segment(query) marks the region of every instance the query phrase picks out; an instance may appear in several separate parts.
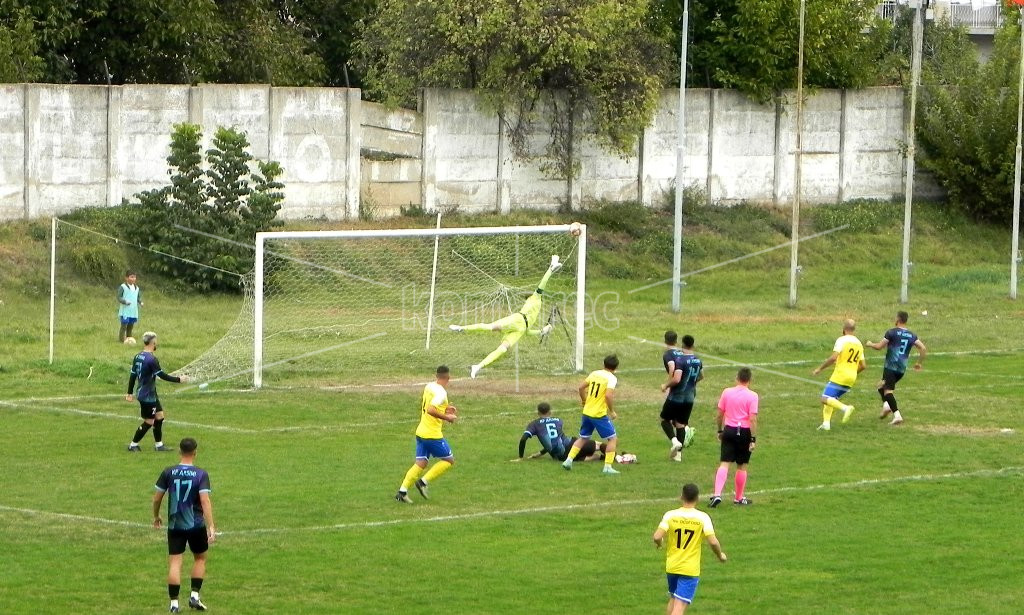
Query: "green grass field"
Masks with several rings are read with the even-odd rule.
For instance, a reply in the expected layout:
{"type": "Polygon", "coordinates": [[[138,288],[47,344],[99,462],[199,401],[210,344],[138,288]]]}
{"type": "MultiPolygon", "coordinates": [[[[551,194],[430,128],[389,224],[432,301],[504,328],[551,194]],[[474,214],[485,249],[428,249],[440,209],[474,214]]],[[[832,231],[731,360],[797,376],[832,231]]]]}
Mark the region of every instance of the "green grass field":
{"type": "MultiPolygon", "coordinates": [[[[819,433],[821,378],[810,371],[827,357],[844,317],[857,317],[861,340],[875,340],[892,324],[899,284],[898,208],[858,210],[856,228],[803,244],[800,306],[787,309],[788,249],[688,278],[682,314],[668,312],[668,285],[630,295],[628,291],[665,275],[664,234],[633,232],[604,211],[587,212],[592,242],[590,294],[618,293],[619,302],[605,304],[604,327],[588,330],[588,370],[610,351],[621,356],[618,429],[622,448],[640,458],[616,477],[600,476],[598,464],[578,464],[570,474],[550,460],[509,463],[537,401],[549,400],[571,430],[579,426],[574,393],[579,377],[523,377],[518,394],[500,374],[470,381],[461,365],[448,392],[463,418],[445,429],[458,464],[432,486],[431,500],[404,507],[391,499],[412,458],[419,388],[324,390],[274,387],[256,392],[215,385],[207,393],[161,382],[168,442],[189,435],[200,440],[199,464],[211,472],[219,537],[211,552],[204,599],[214,613],[421,613],[664,612],[663,556],[649,540],[662,514],[674,506],[682,483],[695,481],[707,495],[718,463],[712,410],[721,389],[732,384],[736,362],[755,366],[753,388],[762,395],[761,430],[747,488],[755,506],[710,511],[729,561],[722,566],[708,552],[692,613],[1024,613],[1024,594],[1018,588],[1024,550],[1019,518],[1023,492],[1024,307],[1006,298],[1008,233],[921,208],[915,245],[910,326],[930,348],[924,371],[908,374],[896,391],[907,422],[896,429],[877,419],[881,354],[868,350],[869,367],[847,399],[859,407],[851,423],[819,433]],[[697,437],[681,463],[670,462],[658,422],[659,340],[666,327],[693,334],[707,367],[694,412],[697,437]]],[[[177,457],[154,452],[148,435],[141,455],[123,451],[138,422],[138,405],[121,400],[132,350],[110,342],[117,329],[103,326],[116,284],[69,277],[63,322],[56,364],[46,364],[46,242],[23,223],[0,226],[0,312],[4,342],[0,348],[0,445],[7,465],[0,479],[0,611],[7,613],[156,613],[166,610],[165,534],[148,527],[152,482],[177,457]]],[[[238,298],[191,294],[150,283],[145,326],[162,332],[161,362],[170,369],[189,361],[220,337],[234,319],[238,298]]],[[[773,212],[754,225],[744,210],[704,212],[688,229],[688,271],[780,243],[784,226],[773,212]]],[[[810,218],[811,232],[849,222],[842,212],[823,209],[810,218]]],[[[434,366],[412,364],[426,380],[434,366]]]]}

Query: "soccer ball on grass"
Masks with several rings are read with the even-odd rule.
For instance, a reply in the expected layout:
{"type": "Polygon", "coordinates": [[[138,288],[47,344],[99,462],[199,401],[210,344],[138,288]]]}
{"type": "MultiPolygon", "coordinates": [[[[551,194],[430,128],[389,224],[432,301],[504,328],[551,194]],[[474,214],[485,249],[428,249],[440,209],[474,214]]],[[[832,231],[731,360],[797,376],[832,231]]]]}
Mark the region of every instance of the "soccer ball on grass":
{"type": "Polygon", "coordinates": [[[133,337],[126,337],[123,342],[126,345],[135,345],[137,342],[135,338],[133,337]]]}

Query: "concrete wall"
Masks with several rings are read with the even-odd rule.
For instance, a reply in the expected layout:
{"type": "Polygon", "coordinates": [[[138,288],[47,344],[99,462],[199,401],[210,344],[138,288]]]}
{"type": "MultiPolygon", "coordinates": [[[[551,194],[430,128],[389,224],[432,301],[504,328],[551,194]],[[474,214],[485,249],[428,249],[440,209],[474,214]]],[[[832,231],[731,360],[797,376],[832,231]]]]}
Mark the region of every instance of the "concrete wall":
{"type": "MultiPolygon", "coordinates": [[[[629,157],[609,155],[597,146],[584,120],[576,122],[574,147],[581,173],[572,181],[543,174],[535,160],[516,160],[500,119],[468,91],[430,89],[423,92],[420,112],[387,109],[360,100],[360,90],[221,85],[183,86],[168,85],[118,86],[0,85],[0,219],[51,215],[82,206],[114,205],[138,192],[166,184],[169,135],[174,124],[187,121],[202,124],[207,147],[217,126],[233,126],[246,132],[256,158],[278,160],[285,169],[285,218],[324,217],[335,219],[359,216],[360,190],[385,216],[403,205],[420,205],[429,211],[454,207],[467,211],[508,211],[515,208],[554,208],[569,202],[575,208],[594,200],[661,202],[675,183],[678,91],[665,90],[652,122],[629,157]]],[[[685,183],[703,188],[712,202],[784,203],[792,199],[795,166],[794,94],[788,93],[780,104],[760,105],[733,91],[688,90],[686,102],[685,183]]],[[[807,98],[804,115],[802,195],[807,203],[837,202],[857,198],[889,198],[902,192],[904,124],[903,91],[895,87],[856,91],[818,91],[807,98]]],[[[549,140],[549,126],[537,121],[526,138],[531,155],[541,156],[549,140]]],[[[934,184],[915,182],[934,197],[934,184]]]]}
{"type": "MultiPolygon", "coordinates": [[[[616,201],[640,198],[646,204],[658,203],[675,184],[676,163],[678,91],[666,91],[634,155],[623,158],[602,152],[584,126],[578,126],[575,150],[581,165],[580,175],[572,181],[545,176],[534,162],[514,159],[494,115],[481,108],[471,92],[431,90],[423,95],[424,131],[430,138],[425,148],[423,204],[427,210],[456,207],[464,211],[501,211],[521,207],[554,208],[569,201],[575,207],[597,199],[616,201]]],[[[782,104],[760,105],[731,90],[688,90],[686,103],[685,184],[705,189],[710,202],[785,203],[794,196],[796,138],[794,93],[787,93],[782,104]]],[[[855,198],[890,198],[902,191],[903,160],[899,148],[904,139],[903,91],[897,88],[875,88],[861,91],[818,91],[807,98],[804,107],[802,198],[807,203],[839,202],[855,198]]],[[[548,140],[549,127],[538,121],[526,139],[532,155],[541,155],[548,140]]]]}
{"type": "Polygon", "coordinates": [[[169,176],[166,160],[172,125],[186,121],[201,124],[204,134],[203,149],[209,147],[216,127],[229,125],[246,133],[255,158],[278,160],[284,169],[285,205],[281,213],[286,218],[317,217],[340,218],[357,215],[359,176],[358,131],[359,91],[327,88],[271,88],[267,86],[204,85],[195,87],[170,85],[70,86],[32,84],[0,86],[0,219],[47,216],[86,206],[114,205],[140,191],[166,185],[169,176]]]}

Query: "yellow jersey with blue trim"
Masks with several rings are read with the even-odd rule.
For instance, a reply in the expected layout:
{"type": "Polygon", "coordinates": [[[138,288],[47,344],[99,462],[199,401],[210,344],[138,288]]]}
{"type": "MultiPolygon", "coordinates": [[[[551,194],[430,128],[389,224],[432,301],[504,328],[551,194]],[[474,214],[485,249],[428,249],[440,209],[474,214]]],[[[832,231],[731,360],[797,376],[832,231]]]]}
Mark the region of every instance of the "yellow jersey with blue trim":
{"type": "Polygon", "coordinates": [[[447,394],[443,386],[433,381],[425,386],[421,398],[421,414],[420,421],[415,433],[418,437],[426,439],[443,439],[442,428],[444,421],[428,413],[427,410],[431,405],[444,414],[449,405],[447,394]]]}
{"type": "Polygon", "coordinates": [[[859,372],[858,368],[864,353],[863,345],[858,338],[852,335],[843,335],[836,340],[832,351],[838,353],[830,381],[838,385],[849,387],[855,383],[859,372]]]}
{"type": "Polygon", "coordinates": [[[715,534],[711,518],[704,512],[694,508],[682,507],[665,513],[658,528],[666,533],[666,573],[696,577],[700,575],[702,544],[705,538],[715,534]]]}
{"type": "Polygon", "coordinates": [[[595,418],[600,418],[608,415],[607,391],[616,389],[617,381],[616,375],[604,369],[590,373],[584,382],[588,385],[582,414],[595,418]]]}

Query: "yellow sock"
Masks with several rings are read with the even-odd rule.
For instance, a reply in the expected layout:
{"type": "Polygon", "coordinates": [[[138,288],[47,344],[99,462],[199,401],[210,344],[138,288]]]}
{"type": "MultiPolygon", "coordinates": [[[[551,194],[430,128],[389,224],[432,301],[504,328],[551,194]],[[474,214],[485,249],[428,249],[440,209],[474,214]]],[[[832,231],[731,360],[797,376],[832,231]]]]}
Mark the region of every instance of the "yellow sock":
{"type": "Polygon", "coordinates": [[[486,357],[483,360],[479,365],[482,367],[486,367],[502,356],[507,352],[507,349],[502,346],[500,346],[492,352],[486,357]]]}
{"type": "Polygon", "coordinates": [[[424,469],[414,464],[407,472],[401,486],[403,491],[407,491],[416,481],[422,473],[424,469]]]}
{"type": "Polygon", "coordinates": [[[571,461],[571,460],[575,460],[576,456],[580,451],[582,447],[576,446],[572,446],[569,452],[567,459],[571,461]]]}
{"type": "Polygon", "coordinates": [[[423,476],[423,480],[428,483],[432,482],[452,467],[453,464],[444,460],[440,460],[423,476]]]}
{"type": "Polygon", "coordinates": [[[826,399],[825,404],[835,409],[841,410],[845,408],[845,404],[844,404],[837,399],[830,397],[826,399]]]}
{"type": "Polygon", "coordinates": [[[830,423],[830,419],[834,412],[834,408],[833,408],[828,405],[823,405],[822,409],[823,423],[830,423]]]}
{"type": "Polygon", "coordinates": [[[615,455],[613,451],[608,451],[605,456],[604,463],[605,467],[610,467],[614,462],[615,455]]]}

